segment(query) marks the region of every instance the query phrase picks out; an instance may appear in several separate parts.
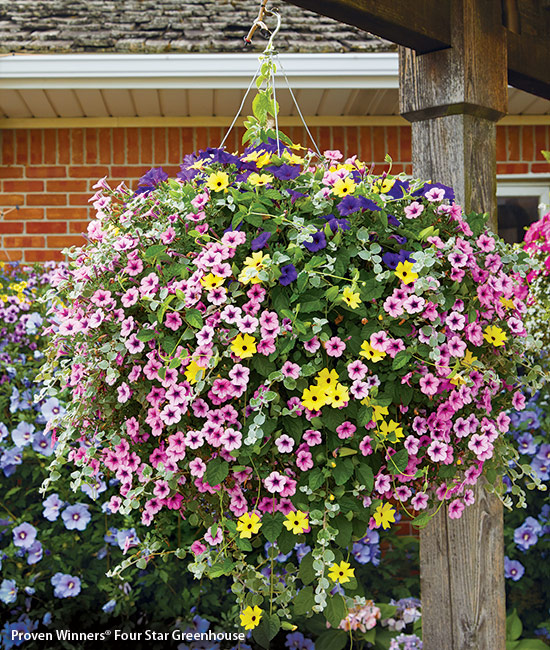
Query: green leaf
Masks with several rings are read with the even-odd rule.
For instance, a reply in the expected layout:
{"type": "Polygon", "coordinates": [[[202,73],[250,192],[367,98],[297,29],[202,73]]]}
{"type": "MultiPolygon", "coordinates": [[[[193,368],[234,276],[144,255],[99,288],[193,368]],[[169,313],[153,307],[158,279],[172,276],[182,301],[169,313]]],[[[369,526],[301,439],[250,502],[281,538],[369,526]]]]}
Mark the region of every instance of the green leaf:
{"type": "Polygon", "coordinates": [[[149,247],[145,250],[144,255],[145,259],[152,259],[156,257],[160,254],[166,252],[166,246],[161,244],[157,244],[149,247]]]}
{"type": "Polygon", "coordinates": [[[350,458],[346,458],[342,459],[338,458],[335,462],[336,466],[332,470],[333,475],[336,485],[340,486],[345,484],[353,474],[354,468],[352,460],[350,458]]]}
{"type": "Polygon", "coordinates": [[[550,151],[546,150],[541,150],[541,153],[545,159],[546,160],[549,162],[550,162],[550,151]]]}
{"type": "Polygon", "coordinates": [[[260,91],[254,98],[252,105],[252,110],[254,115],[258,120],[261,125],[265,125],[268,113],[269,113],[273,110],[272,106],[273,104],[265,91],[260,91]]]}
{"type": "Polygon", "coordinates": [[[323,612],[327,620],[331,625],[332,627],[337,628],[342,620],[345,618],[348,612],[344,599],[340,594],[335,594],[334,596],[330,596],[328,600],[326,609],[323,612]]]}
{"type": "Polygon", "coordinates": [[[398,352],[393,360],[392,365],[392,369],[395,370],[399,369],[403,367],[408,363],[412,356],[411,354],[404,350],[398,352]]]}
{"type": "Polygon", "coordinates": [[[367,492],[371,493],[373,488],[374,482],[374,476],[373,471],[371,467],[364,462],[356,467],[355,471],[360,483],[365,485],[367,492]]]}
{"type": "Polygon", "coordinates": [[[325,294],[325,298],[326,300],[331,302],[335,300],[338,295],[339,291],[339,287],[337,286],[331,286],[330,288],[326,290],[325,294]]]}
{"type": "Polygon", "coordinates": [[[196,309],[188,309],[185,313],[185,319],[188,324],[192,327],[199,329],[203,327],[203,319],[202,315],[200,311],[196,309]]]}
{"type": "Polygon", "coordinates": [[[315,643],[315,650],[342,650],[348,642],[349,634],[342,630],[328,630],[319,636],[315,643]]]}
{"type": "Polygon", "coordinates": [[[229,464],[219,457],[212,460],[208,463],[205,475],[205,478],[209,485],[213,486],[221,484],[222,482],[227,476],[229,472],[229,464]]]}
{"type": "Polygon", "coordinates": [[[255,641],[263,648],[269,648],[271,640],[276,636],[280,629],[280,618],[275,614],[270,615],[266,612],[264,612],[259,625],[252,631],[252,635],[255,641]]]}
{"type": "Polygon", "coordinates": [[[409,455],[406,449],[401,449],[392,456],[388,461],[388,469],[394,474],[398,473],[401,474],[404,472],[408,464],[409,455]]]}
{"type": "Polygon", "coordinates": [[[322,472],[319,468],[315,468],[315,469],[308,473],[308,485],[311,490],[315,490],[319,488],[324,482],[325,478],[322,472]]]}
{"type": "Polygon", "coordinates": [[[523,630],[523,626],[519,617],[516,610],[514,609],[511,614],[507,616],[506,621],[506,639],[512,641],[519,639],[523,630]]]}
{"type": "Polygon", "coordinates": [[[363,427],[371,421],[372,417],[372,407],[362,405],[359,410],[357,417],[357,424],[359,427],[363,427]]]}
{"type": "Polygon", "coordinates": [[[315,604],[313,588],[310,586],[306,586],[301,590],[293,600],[294,610],[295,615],[299,616],[306,614],[311,611],[312,608],[315,604]]]}
{"type": "Polygon", "coordinates": [[[261,531],[266,539],[271,542],[275,542],[283,529],[283,516],[279,513],[275,514],[265,513],[262,518],[262,522],[261,531]]]}
{"type": "Polygon", "coordinates": [[[147,342],[153,339],[157,336],[156,332],[152,330],[141,330],[137,335],[137,339],[144,342],[147,342]]]}
{"type": "Polygon", "coordinates": [[[421,529],[427,525],[431,519],[431,515],[428,511],[423,511],[417,516],[411,520],[411,524],[416,528],[421,529]]]}
{"type": "Polygon", "coordinates": [[[303,583],[307,585],[314,581],[316,577],[315,572],[313,568],[313,563],[314,559],[312,554],[310,551],[301,561],[298,573],[298,576],[303,583]]]}
{"type": "MultiPolygon", "coordinates": [[[[529,638],[531,639],[523,639],[516,643],[515,650],[548,650],[548,645],[539,639],[529,638]]],[[[508,641],[507,643],[507,650],[508,650],[508,641]]]]}
{"type": "Polygon", "coordinates": [[[279,549],[282,554],[286,554],[291,552],[294,548],[297,541],[296,536],[285,528],[283,528],[277,539],[277,544],[279,549]]]}
{"type": "Polygon", "coordinates": [[[351,540],[353,528],[352,522],[347,520],[344,515],[338,515],[334,521],[334,527],[338,529],[338,533],[335,540],[338,545],[343,548],[347,547],[351,540]]]}

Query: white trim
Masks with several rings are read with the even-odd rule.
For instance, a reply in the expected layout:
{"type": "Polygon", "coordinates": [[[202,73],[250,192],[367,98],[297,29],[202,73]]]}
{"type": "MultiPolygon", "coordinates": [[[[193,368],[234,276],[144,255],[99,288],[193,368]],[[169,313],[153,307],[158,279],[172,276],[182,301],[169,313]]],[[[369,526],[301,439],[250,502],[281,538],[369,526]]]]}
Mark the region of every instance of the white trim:
{"type": "MultiPolygon", "coordinates": [[[[258,55],[250,53],[234,54],[104,54],[18,55],[0,56],[0,89],[38,88],[42,89],[69,88],[246,88],[258,67],[258,55]]],[[[279,56],[293,88],[398,88],[398,55],[394,53],[292,53],[279,56]]],[[[277,75],[277,82],[282,86],[286,84],[282,75],[277,75]]]]}
{"type": "Polygon", "coordinates": [[[541,218],[547,212],[550,205],[550,174],[528,175],[497,175],[497,197],[530,196],[539,196],[539,201],[538,207],[541,218]]]}

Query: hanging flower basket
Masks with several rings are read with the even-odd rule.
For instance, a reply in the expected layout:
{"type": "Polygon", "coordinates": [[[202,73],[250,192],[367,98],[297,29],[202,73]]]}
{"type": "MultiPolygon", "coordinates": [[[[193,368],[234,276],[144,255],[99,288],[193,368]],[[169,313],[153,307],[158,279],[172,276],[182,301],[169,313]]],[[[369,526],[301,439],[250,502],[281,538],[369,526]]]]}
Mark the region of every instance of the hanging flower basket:
{"type": "Polygon", "coordinates": [[[111,498],[110,510],[138,511],[152,532],[142,548],[125,562],[145,564],[152,553],[175,552],[196,576],[232,575],[244,626],[268,637],[295,615],[322,611],[334,627],[347,615],[346,597],[360,594],[348,548],[370,528],[387,528],[401,515],[410,514],[419,526],[428,522],[428,509],[447,504],[450,518],[458,518],[475,497],[472,488],[483,472],[499,493],[504,468],[515,454],[505,434],[510,423],[505,409],[523,407],[517,372],[528,339],[522,323],[529,258],[486,231],[484,215],[464,215],[450,187],[386,174],[374,175],[362,161],[328,150],[321,159],[266,126],[275,105],[268,91],[254,100],[255,116],[247,122],[249,143],[241,155],[214,148],[187,156],[176,179],[156,168],[144,176],[136,193],[98,181],[94,203],[98,218],[89,225],[89,244],[72,252],[69,271],[59,275],[52,293],[59,296],[56,328],[44,380],[71,389],[72,401],[57,427],[59,457],[51,467],[56,481],[66,448],[76,465],[75,486],[100,474],[118,479],[120,496],[111,498]],[[192,546],[165,549],[162,539],[163,520],[183,516],[198,528],[192,546]],[[260,551],[266,542],[273,545],[269,557],[291,553],[298,542],[309,550],[300,565],[290,555],[283,580],[275,579],[260,551]]]}

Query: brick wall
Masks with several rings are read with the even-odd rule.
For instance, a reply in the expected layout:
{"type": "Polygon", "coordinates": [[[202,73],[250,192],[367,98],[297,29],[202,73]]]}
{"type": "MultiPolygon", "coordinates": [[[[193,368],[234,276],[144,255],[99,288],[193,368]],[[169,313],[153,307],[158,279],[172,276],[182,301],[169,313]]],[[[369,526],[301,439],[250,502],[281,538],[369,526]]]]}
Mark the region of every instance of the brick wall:
{"type": "MultiPolygon", "coordinates": [[[[140,128],[21,129],[0,131],[0,214],[0,259],[9,261],[20,260],[28,262],[64,259],[60,249],[84,242],[80,233],[85,232],[90,213],[88,199],[93,193],[91,188],[98,178],[106,175],[113,186],[124,180],[134,187],[138,178],[152,166],[161,166],[170,174],[176,174],[184,154],[208,146],[218,146],[226,130],[218,128],[140,128]]],[[[408,127],[389,126],[385,127],[320,127],[312,129],[320,150],[340,148],[347,156],[355,154],[381,172],[385,169],[384,157],[388,152],[394,160],[393,171],[411,173],[411,155],[410,132],[408,127]]],[[[550,126],[508,126],[498,128],[497,157],[497,173],[511,173],[548,172],[548,166],[540,154],[540,149],[550,149],[550,126]]],[[[285,129],[294,142],[309,143],[302,128],[285,129]]],[[[237,129],[227,144],[230,149],[238,149],[241,134],[237,129]]]]}

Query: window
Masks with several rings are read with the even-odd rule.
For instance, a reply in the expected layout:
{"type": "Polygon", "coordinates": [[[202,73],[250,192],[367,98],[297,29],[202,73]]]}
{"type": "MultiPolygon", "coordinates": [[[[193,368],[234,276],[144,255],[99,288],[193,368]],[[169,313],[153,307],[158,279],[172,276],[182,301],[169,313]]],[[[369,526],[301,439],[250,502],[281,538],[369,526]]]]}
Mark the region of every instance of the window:
{"type": "Polygon", "coordinates": [[[515,180],[505,176],[498,177],[497,190],[498,220],[498,233],[505,241],[512,243],[522,241],[527,227],[550,210],[550,178],[533,181],[526,178],[515,180]]]}

